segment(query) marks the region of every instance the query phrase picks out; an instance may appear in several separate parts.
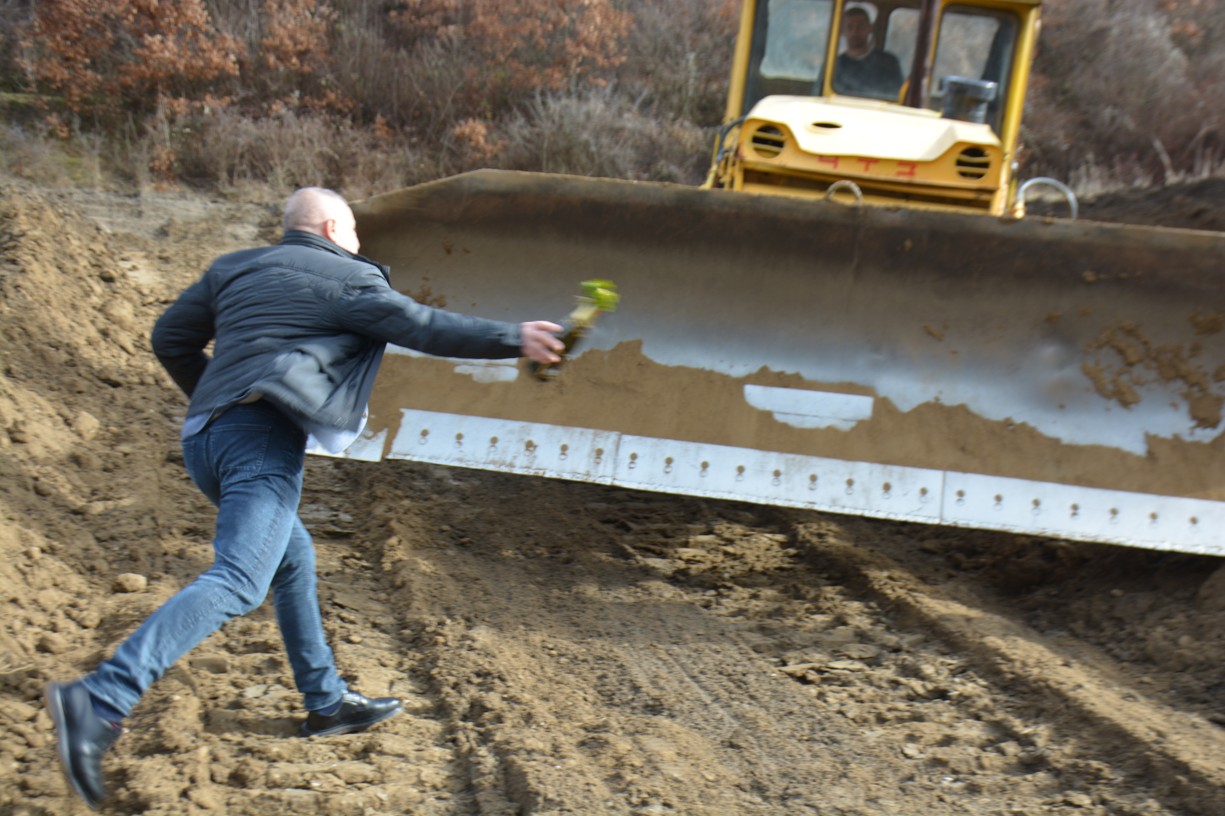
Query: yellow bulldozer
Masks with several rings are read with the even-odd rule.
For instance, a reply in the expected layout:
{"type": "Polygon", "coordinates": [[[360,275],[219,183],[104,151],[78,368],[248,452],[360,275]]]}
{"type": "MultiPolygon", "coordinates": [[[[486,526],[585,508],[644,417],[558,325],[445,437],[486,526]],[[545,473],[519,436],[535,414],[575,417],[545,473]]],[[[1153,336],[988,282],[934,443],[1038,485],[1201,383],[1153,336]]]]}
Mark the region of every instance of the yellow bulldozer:
{"type": "Polygon", "coordinates": [[[356,459],[405,459],[788,507],[1225,556],[1225,235],[1022,216],[1029,185],[1017,180],[1018,133],[1039,25],[1039,0],[744,0],[727,105],[707,181],[702,187],[484,170],[373,197],[354,205],[364,252],[392,266],[395,287],[428,304],[503,319],[567,314],[582,280],[615,281],[622,305],[593,326],[557,375],[543,382],[520,363],[437,359],[393,348],[380,375],[366,435],[346,453],[356,459]]]}

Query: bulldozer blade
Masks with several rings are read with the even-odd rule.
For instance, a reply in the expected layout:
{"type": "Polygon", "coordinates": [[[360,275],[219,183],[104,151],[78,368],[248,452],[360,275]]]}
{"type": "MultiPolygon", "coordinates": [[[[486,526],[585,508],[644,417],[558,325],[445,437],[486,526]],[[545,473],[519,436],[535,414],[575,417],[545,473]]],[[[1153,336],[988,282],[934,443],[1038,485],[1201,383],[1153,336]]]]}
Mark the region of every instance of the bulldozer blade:
{"type": "Polygon", "coordinates": [[[553,382],[539,382],[518,363],[441,359],[399,350],[387,357],[373,396],[368,436],[347,455],[365,459],[400,458],[723,499],[1225,556],[1225,236],[1213,233],[1041,219],[1018,220],[712,191],[674,185],[482,170],[368,199],[355,205],[363,252],[392,266],[392,286],[427,304],[510,321],[562,317],[582,279],[615,280],[622,299],[617,313],[605,315],[553,382]]]}

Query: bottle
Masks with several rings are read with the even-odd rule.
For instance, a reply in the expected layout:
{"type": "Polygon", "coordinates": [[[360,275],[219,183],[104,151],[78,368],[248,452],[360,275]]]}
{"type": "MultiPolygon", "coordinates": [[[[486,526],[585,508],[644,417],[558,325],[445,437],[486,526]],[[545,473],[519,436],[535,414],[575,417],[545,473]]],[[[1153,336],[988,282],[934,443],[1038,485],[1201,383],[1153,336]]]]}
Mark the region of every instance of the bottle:
{"type": "Polygon", "coordinates": [[[562,364],[583,337],[589,333],[601,313],[616,311],[620,297],[616,290],[616,285],[611,280],[593,279],[581,282],[581,294],[576,297],[576,306],[569,316],[561,321],[563,328],[560,338],[564,347],[560,355],[563,360],[550,364],[542,364],[529,360],[528,368],[534,377],[542,381],[549,381],[557,377],[562,364]]]}

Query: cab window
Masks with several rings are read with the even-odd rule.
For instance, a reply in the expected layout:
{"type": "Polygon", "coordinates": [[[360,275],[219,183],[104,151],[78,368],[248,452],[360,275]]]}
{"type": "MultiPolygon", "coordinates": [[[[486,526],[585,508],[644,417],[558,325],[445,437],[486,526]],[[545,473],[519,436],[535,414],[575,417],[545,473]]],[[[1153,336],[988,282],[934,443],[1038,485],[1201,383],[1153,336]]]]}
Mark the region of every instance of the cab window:
{"type": "Polygon", "coordinates": [[[962,6],[950,6],[941,18],[937,42],[937,48],[930,79],[927,107],[957,118],[986,122],[998,131],[1003,99],[1010,80],[1010,72],[1018,25],[1016,18],[1007,13],[962,6]]]}
{"type": "Polygon", "coordinates": [[[744,105],[745,113],[759,100],[769,95],[811,95],[820,84],[822,69],[829,42],[834,4],[833,0],[767,0],[758,5],[754,36],[754,48],[751,58],[744,105]]]}

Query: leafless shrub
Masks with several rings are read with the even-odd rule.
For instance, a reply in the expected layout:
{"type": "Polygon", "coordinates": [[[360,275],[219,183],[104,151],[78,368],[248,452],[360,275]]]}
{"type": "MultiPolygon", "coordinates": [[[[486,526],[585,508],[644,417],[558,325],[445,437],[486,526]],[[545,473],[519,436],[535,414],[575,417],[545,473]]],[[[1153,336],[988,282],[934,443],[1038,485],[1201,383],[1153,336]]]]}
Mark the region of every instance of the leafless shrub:
{"type": "Polygon", "coordinates": [[[1039,174],[1100,180],[1113,178],[1115,185],[1169,181],[1191,172],[1201,172],[1216,160],[1213,150],[1220,115],[1206,103],[1205,89],[1222,87],[1221,63],[1212,68],[1209,60],[1191,61],[1187,22],[1170,11],[1191,9],[1191,5],[1167,0],[1164,12],[1145,0],[1053,0],[1046,5],[1044,30],[1026,117],[1027,170],[1039,174]]]}
{"type": "Polygon", "coordinates": [[[668,121],[644,115],[634,103],[610,90],[600,89],[562,94],[540,95],[518,112],[503,128],[483,141],[493,163],[503,168],[631,179],[648,179],[694,183],[702,179],[706,163],[704,154],[710,135],[695,125],[678,120],[668,121]]]}
{"type": "Polygon", "coordinates": [[[389,42],[385,21],[378,15],[364,14],[346,21],[336,32],[332,50],[335,82],[341,93],[356,102],[365,117],[382,116],[395,124],[401,122],[411,109],[401,89],[408,83],[409,55],[389,42]]]}
{"type": "Polygon", "coordinates": [[[32,14],[32,5],[26,0],[0,0],[0,90],[16,90],[24,87],[24,78],[17,61],[18,54],[17,39],[13,34],[28,22],[32,14]]]}
{"type": "Polygon", "coordinates": [[[641,93],[647,106],[665,116],[690,120],[705,125],[717,125],[723,113],[740,3],[736,0],[640,0],[632,5],[635,23],[627,39],[627,58],[619,73],[619,85],[641,93]]]}
{"type": "Polygon", "coordinates": [[[96,135],[80,134],[70,141],[50,137],[45,127],[32,122],[24,124],[0,124],[0,171],[9,176],[48,186],[71,186],[102,187],[105,174],[103,153],[104,141],[96,135]]]}
{"type": "Polygon", "coordinates": [[[7,125],[0,128],[0,167],[6,175],[48,185],[58,185],[68,182],[70,177],[66,170],[66,155],[62,143],[48,139],[45,134],[37,134],[17,125],[7,125]]]}
{"type": "MultiPolygon", "coordinates": [[[[1225,169],[1225,114],[1218,101],[1225,99],[1225,50],[1221,50],[1218,45],[1217,49],[1204,53],[1193,62],[1192,67],[1195,85],[1200,99],[1210,101],[1205,107],[1204,116],[1194,137],[1183,148],[1177,158],[1188,167],[1193,178],[1221,174],[1225,169]]],[[[1217,18],[1220,36],[1225,36],[1225,20],[1217,18]]]]}
{"type": "Polygon", "coordinates": [[[305,185],[324,185],[356,198],[414,183],[428,177],[430,169],[386,134],[381,138],[376,132],[355,126],[342,119],[320,115],[300,115],[289,113],[279,117],[254,120],[226,110],[211,116],[196,117],[182,123],[174,137],[179,177],[224,188],[240,186],[253,181],[286,191],[305,185]]]}
{"type": "Polygon", "coordinates": [[[443,37],[418,43],[410,50],[388,45],[385,31],[374,25],[363,28],[349,27],[340,33],[336,48],[338,86],[358,102],[365,118],[382,117],[396,132],[409,133],[421,143],[437,143],[456,122],[464,118],[487,112],[472,107],[467,90],[468,75],[473,64],[473,56],[450,38],[443,37]]]}

